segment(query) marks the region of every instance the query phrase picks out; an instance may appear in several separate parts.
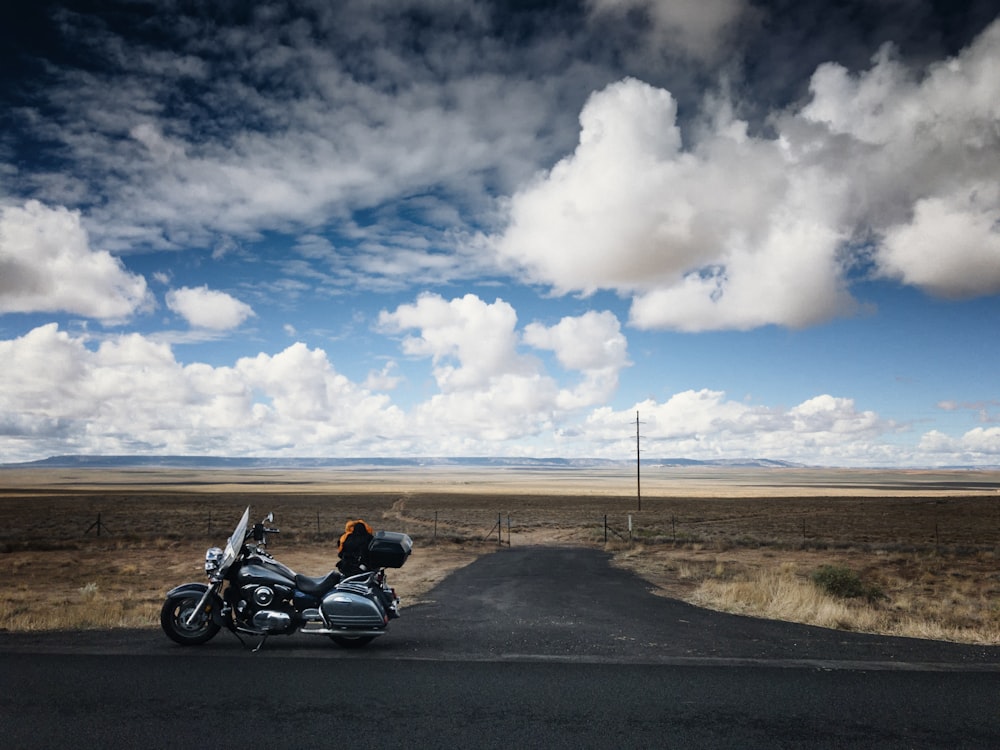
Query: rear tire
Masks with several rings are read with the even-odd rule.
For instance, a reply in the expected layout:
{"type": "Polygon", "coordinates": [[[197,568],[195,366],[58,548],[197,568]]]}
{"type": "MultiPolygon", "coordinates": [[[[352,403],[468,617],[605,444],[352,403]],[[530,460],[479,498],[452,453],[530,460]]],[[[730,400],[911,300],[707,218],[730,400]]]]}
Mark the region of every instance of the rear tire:
{"type": "Polygon", "coordinates": [[[186,624],[188,618],[201,599],[201,594],[193,592],[169,597],[162,606],[160,620],[161,626],[167,636],[176,643],[186,646],[203,644],[215,636],[220,631],[220,626],[212,621],[211,612],[214,602],[210,597],[203,610],[190,625],[186,624]]]}
{"type": "Polygon", "coordinates": [[[361,636],[353,637],[334,635],[330,635],[331,639],[340,646],[344,648],[353,649],[361,648],[365,646],[373,640],[375,636],[361,636]]]}

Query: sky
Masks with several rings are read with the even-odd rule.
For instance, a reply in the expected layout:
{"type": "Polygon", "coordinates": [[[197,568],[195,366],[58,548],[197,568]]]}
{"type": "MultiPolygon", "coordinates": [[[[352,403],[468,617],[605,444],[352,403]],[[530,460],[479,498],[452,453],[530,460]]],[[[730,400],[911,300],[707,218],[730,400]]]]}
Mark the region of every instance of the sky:
{"type": "Polygon", "coordinates": [[[634,459],[637,423],[644,458],[767,459],[840,467],[1000,467],[1000,20],[994,0],[570,0],[548,3],[471,0],[316,0],[296,2],[94,0],[3,4],[0,10],[0,464],[69,454],[336,457],[488,456],[634,459]]]}

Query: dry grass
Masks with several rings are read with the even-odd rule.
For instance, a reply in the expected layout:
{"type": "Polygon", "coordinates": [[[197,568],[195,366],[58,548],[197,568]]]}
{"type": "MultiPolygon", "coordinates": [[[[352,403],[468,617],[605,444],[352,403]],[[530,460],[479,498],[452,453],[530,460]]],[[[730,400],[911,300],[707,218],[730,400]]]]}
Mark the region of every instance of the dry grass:
{"type": "Polygon", "coordinates": [[[204,548],[220,544],[248,503],[259,516],[272,509],[283,532],[271,545],[276,557],[300,572],[319,576],[334,567],[336,539],[346,518],[362,516],[379,528],[409,532],[416,544],[409,564],[389,574],[405,605],[419,602],[449,572],[497,548],[498,534],[503,543],[590,545],[610,550],[616,563],[647,579],[655,592],[715,609],[851,630],[986,644],[1000,643],[1000,579],[996,556],[1000,547],[1000,500],[993,489],[948,495],[937,476],[933,488],[898,483],[892,493],[871,487],[793,494],[786,485],[765,496],[726,491],[714,497],[701,485],[691,495],[644,497],[642,512],[634,510],[635,498],[603,491],[568,495],[513,482],[511,492],[496,492],[496,478],[473,487],[467,474],[457,486],[417,486],[421,492],[409,492],[401,483],[338,488],[287,475],[257,478],[250,484],[163,472],[104,476],[85,482],[77,475],[16,482],[0,471],[0,513],[5,520],[0,536],[0,560],[8,573],[0,585],[0,630],[155,627],[164,592],[178,583],[201,580],[204,548]],[[829,563],[848,567],[886,596],[875,601],[835,599],[819,590],[809,576],[829,563]],[[101,537],[91,528],[99,512],[104,525],[101,537]]]}
{"type": "Polygon", "coordinates": [[[725,552],[687,547],[662,549],[626,546],[615,553],[616,564],[633,571],[655,585],[653,592],[715,610],[852,631],[991,645],[1000,644],[1000,580],[994,553],[942,554],[935,552],[884,553],[853,550],[769,550],[732,548],[725,552]],[[882,596],[874,598],[839,598],[828,594],[813,582],[812,574],[823,566],[832,564],[849,568],[882,596]]]}
{"type": "MultiPolygon", "coordinates": [[[[28,550],[13,552],[0,556],[11,574],[0,587],[0,631],[126,628],[156,627],[165,592],[183,582],[205,580],[201,565],[207,544],[174,542],[166,544],[130,542],[97,547],[67,550],[28,550]]],[[[427,592],[450,572],[469,563],[485,550],[472,550],[456,544],[416,547],[406,567],[388,572],[390,582],[402,598],[403,606],[420,603],[427,592]]],[[[332,569],[336,561],[335,546],[298,543],[287,547],[278,542],[271,547],[277,558],[299,572],[320,576],[332,569]]]]}
{"type": "Polygon", "coordinates": [[[792,564],[775,568],[757,569],[729,580],[711,579],[703,581],[691,597],[692,603],[715,609],[839,629],[974,643],[1000,643],[1000,624],[995,606],[976,595],[970,597],[954,594],[944,600],[928,597],[913,598],[893,592],[886,601],[835,598],[824,592],[792,564]]]}

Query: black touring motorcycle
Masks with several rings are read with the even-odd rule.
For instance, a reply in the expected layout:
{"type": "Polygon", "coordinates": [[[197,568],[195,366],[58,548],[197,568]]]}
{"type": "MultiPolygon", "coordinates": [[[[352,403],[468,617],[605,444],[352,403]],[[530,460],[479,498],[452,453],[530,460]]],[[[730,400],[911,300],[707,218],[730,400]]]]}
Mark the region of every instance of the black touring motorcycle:
{"type": "Polygon", "coordinates": [[[412,550],[412,541],[407,534],[380,531],[371,536],[363,522],[354,522],[355,533],[348,542],[364,539],[355,554],[344,554],[338,569],[318,578],[298,574],[272,557],[266,550],[267,535],[279,532],[263,523],[273,523],[273,514],[249,528],[249,506],[223,549],[214,546],[205,553],[205,569],[210,584],[188,583],[169,591],[161,611],[161,625],[167,636],[180,645],[197,645],[209,641],[224,626],[237,635],[261,636],[259,648],[270,634],[290,635],[296,632],[330,636],[337,644],[349,648],[361,647],[385,632],[389,621],[398,617],[399,599],[386,581],[385,568],[401,568],[412,550]]]}

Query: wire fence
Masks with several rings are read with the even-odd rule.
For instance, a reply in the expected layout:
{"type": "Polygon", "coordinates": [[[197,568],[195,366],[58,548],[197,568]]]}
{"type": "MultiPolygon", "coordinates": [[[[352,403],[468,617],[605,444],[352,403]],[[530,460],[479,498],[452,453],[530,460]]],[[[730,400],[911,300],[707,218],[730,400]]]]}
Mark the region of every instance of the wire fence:
{"type": "Polygon", "coordinates": [[[386,496],[330,497],[136,497],[104,495],[98,496],[50,496],[0,502],[5,524],[0,533],[0,551],[79,545],[146,543],[151,540],[202,540],[216,545],[225,541],[245,507],[251,504],[253,521],[272,510],[281,533],[275,543],[336,542],[347,520],[363,518],[377,529],[406,532],[419,544],[489,544],[499,546],[546,543],[629,544],[701,544],[725,547],[803,546],[945,551],[982,551],[1000,547],[1000,498],[982,497],[933,498],[832,498],[674,499],[644,498],[642,511],[630,506],[631,498],[588,498],[510,497],[508,509],[489,509],[484,497],[386,496]]]}

